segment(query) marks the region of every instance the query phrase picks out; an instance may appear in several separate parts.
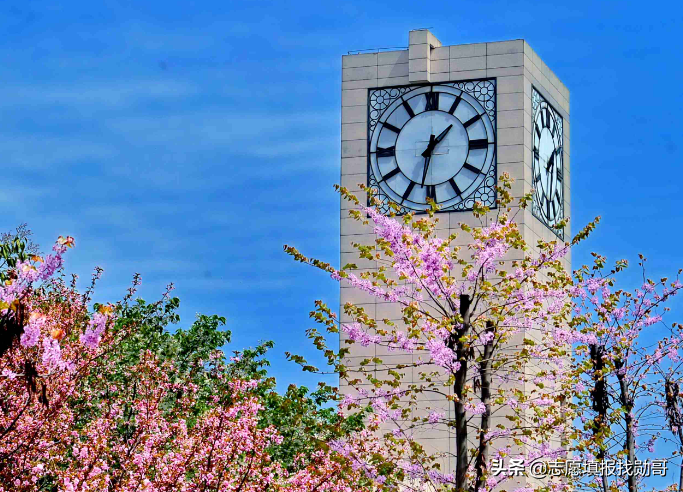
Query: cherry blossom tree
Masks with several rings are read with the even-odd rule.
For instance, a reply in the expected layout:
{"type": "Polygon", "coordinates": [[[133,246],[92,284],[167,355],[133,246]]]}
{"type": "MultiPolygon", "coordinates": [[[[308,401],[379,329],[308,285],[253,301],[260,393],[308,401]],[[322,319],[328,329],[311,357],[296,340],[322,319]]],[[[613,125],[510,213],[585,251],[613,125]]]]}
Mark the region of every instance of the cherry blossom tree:
{"type": "Polygon", "coordinates": [[[7,280],[0,288],[0,475],[0,491],[202,491],[217,490],[251,492],[262,491],[320,492],[376,491],[390,487],[391,482],[370,463],[384,452],[368,431],[338,433],[345,437],[343,448],[336,441],[322,442],[308,452],[297,454],[289,466],[271,458],[269,451],[284,441],[276,426],[263,422],[264,400],[263,379],[240,379],[246,366],[239,353],[229,362],[222,350],[193,351],[206,357],[187,357],[187,340],[181,340],[179,357],[166,357],[156,349],[173,347],[157,343],[136,352],[130,343],[140,328],[126,306],[136,290],[134,285],[122,303],[89,306],[93,286],[102,271],[96,270],[91,287],[82,294],[61,280],[62,255],[74,244],[72,237],[60,238],[50,255],[43,258],[35,255],[16,261],[7,272],[7,280]],[[122,366],[120,356],[128,354],[130,361],[122,366]]]}

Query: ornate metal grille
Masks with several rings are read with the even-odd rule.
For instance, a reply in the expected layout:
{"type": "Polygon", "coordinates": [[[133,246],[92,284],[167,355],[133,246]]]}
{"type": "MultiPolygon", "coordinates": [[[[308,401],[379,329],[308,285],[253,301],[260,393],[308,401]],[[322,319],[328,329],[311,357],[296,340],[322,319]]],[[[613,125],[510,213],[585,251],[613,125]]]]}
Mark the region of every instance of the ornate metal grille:
{"type": "MultiPolygon", "coordinates": [[[[399,203],[391,198],[379,185],[380,178],[374,174],[370,159],[370,144],[373,134],[385,111],[399,98],[407,99],[411,97],[411,93],[425,87],[449,87],[457,89],[474,98],[481,106],[489,118],[493,127],[492,163],[486,172],[484,179],[475,187],[464,194],[459,202],[440,209],[441,212],[462,211],[471,210],[477,201],[491,208],[496,208],[497,163],[495,134],[497,130],[496,119],[496,79],[480,79],[475,80],[389,87],[374,89],[369,89],[368,106],[368,186],[378,191],[377,195],[383,205],[379,209],[384,213],[390,213],[389,202],[399,203]]],[[[400,214],[411,212],[424,213],[424,210],[419,210],[400,205],[400,214]]]]}

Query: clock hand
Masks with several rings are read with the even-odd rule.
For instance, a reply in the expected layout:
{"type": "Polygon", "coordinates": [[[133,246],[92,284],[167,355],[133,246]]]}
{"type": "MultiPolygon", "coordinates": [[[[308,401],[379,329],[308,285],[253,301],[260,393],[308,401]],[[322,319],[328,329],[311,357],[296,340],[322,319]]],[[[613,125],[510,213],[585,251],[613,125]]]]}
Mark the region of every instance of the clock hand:
{"type": "Polygon", "coordinates": [[[453,125],[451,124],[442,132],[436,138],[434,142],[433,148],[435,148],[438,143],[440,143],[452,127],[453,125]]]}
{"type": "Polygon", "coordinates": [[[454,125],[450,124],[444,131],[442,131],[437,138],[432,134],[427,148],[422,154],[423,157],[425,157],[425,162],[422,181],[421,185],[423,188],[426,176],[431,159],[432,153],[435,148],[445,137],[452,127],[454,125]]]}
{"type": "Polygon", "coordinates": [[[431,155],[426,157],[425,158],[425,162],[423,176],[421,184],[421,187],[423,187],[427,172],[431,159],[431,155]]]}
{"type": "Polygon", "coordinates": [[[546,171],[549,171],[550,167],[554,165],[554,159],[555,153],[553,152],[548,160],[548,162],[546,166],[546,171]]]}
{"type": "Polygon", "coordinates": [[[424,156],[425,160],[423,171],[423,176],[421,186],[422,187],[424,186],[424,182],[431,159],[431,153],[434,147],[435,136],[430,134],[430,140],[427,149],[421,155],[424,156]]]}
{"type": "Polygon", "coordinates": [[[430,135],[430,139],[428,145],[426,149],[422,154],[422,156],[426,158],[427,157],[431,156],[434,146],[435,137],[432,133],[432,135],[430,135]]]}
{"type": "Polygon", "coordinates": [[[431,135],[429,144],[426,150],[422,154],[423,157],[431,156],[431,154],[435,148],[443,139],[453,126],[451,123],[445,130],[440,133],[438,137],[434,138],[434,135],[431,135]]]}

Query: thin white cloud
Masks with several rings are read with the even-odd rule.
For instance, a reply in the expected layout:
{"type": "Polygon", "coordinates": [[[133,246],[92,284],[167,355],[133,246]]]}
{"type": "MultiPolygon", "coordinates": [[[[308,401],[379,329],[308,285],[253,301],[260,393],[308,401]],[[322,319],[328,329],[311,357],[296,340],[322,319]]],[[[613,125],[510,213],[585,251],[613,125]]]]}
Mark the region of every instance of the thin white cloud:
{"type": "Polygon", "coordinates": [[[10,133],[6,132],[0,133],[0,153],[3,157],[3,165],[28,170],[39,170],[86,160],[97,161],[113,158],[118,153],[115,145],[110,141],[103,140],[99,142],[67,135],[60,137],[49,135],[42,135],[34,133],[19,133],[15,131],[10,133]]]}
{"type": "Polygon", "coordinates": [[[0,107],[7,108],[19,108],[23,106],[34,109],[38,106],[52,106],[67,105],[72,109],[76,106],[81,106],[87,110],[86,114],[98,109],[114,109],[118,111],[141,102],[159,99],[175,99],[191,96],[198,93],[198,89],[192,84],[176,80],[157,78],[152,79],[122,80],[110,79],[84,83],[77,81],[71,84],[64,82],[47,85],[39,84],[7,84],[3,86],[3,94],[0,98],[0,107]]]}

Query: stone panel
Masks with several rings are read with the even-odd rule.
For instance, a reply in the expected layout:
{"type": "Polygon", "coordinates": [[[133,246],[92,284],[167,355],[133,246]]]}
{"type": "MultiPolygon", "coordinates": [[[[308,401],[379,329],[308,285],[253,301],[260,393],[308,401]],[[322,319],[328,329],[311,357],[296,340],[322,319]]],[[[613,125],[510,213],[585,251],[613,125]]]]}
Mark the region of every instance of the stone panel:
{"type": "Polygon", "coordinates": [[[497,88],[498,94],[521,93],[525,92],[525,78],[521,75],[515,75],[513,76],[503,76],[497,78],[497,88]]]}
{"type": "Polygon", "coordinates": [[[514,53],[512,54],[490,55],[486,55],[487,68],[491,68],[493,69],[498,68],[515,67],[524,65],[524,53],[514,53]]]}
{"type": "Polygon", "coordinates": [[[497,118],[497,125],[498,129],[506,128],[523,127],[524,125],[524,110],[510,110],[508,111],[498,111],[497,118]]]}
{"type": "Polygon", "coordinates": [[[487,48],[486,43],[480,43],[476,44],[470,44],[450,46],[450,58],[462,58],[469,57],[486,56],[487,52],[487,48]]]}
{"type": "Polygon", "coordinates": [[[409,72],[409,63],[402,63],[398,64],[378,66],[378,79],[390,78],[397,77],[404,77],[408,76],[409,72]]]}
{"type": "Polygon", "coordinates": [[[364,139],[360,140],[356,140],[342,141],[341,152],[342,157],[352,157],[367,156],[367,141],[364,139]]]}
{"type": "Polygon", "coordinates": [[[520,40],[505,41],[497,42],[491,42],[487,43],[487,55],[511,54],[516,53],[524,53],[524,41],[520,39],[520,40]]]}
{"type": "Polygon", "coordinates": [[[367,97],[368,93],[367,89],[360,89],[356,89],[342,90],[342,97],[341,99],[342,107],[349,106],[367,106],[367,97]]]}
{"type": "Polygon", "coordinates": [[[377,53],[367,53],[369,54],[346,55],[342,56],[342,68],[353,68],[373,66],[377,65],[378,59],[377,53]]]}
{"type": "Polygon", "coordinates": [[[349,140],[365,140],[367,137],[367,123],[349,123],[347,124],[342,124],[341,135],[342,141],[349,140]]]}
{"type": "Polygon", "coordinates": [[[392,65],[397,64],[408,63],[409,59],[409,54],[408,50],[402,50],[398,51],[390,51],[382,52],[378,53],[378,57],[377,62],[379,66],[386,65],[392,65]]]}
{"type": "Polygon", "coordinates": [[[483,56],[479,57],[473,57],[465,58],[453,59],[450,64],[450,71],[453,72],[463,71],[478,70],[486,69],[487,67],[486,62],[487,58],[483,56]]]}
{"type": "Polygon", "coordinates": [[[351,107],[341,107],[342,119],[342,123],[367,123],[367,107],[363,106],[355,106],[351,107]]]}
{"type": "Polygon", "coordinates": [[[409,76],[403,76],[405,77],[400,77],[382,78],[378,79],[375,87],[383,87],[394,86],[405,85],[409,84],[409,76]]]}
{"type": "Polygon", "coordinates": [[[439,60],[448,60],[450,57],[450,47],[438,47],[431,50],[430,57],[432,61],[439,60]]]}
{"type": "Polygon", "coordinates": [[[377,78],[377,65],[373,66],[365,67],[350,68],[342,69],[342,81],[363,80],[368,79],[377,78]]]}
{"type": "MultiPolygon", "coordinates": [[[[349,158],[343,158],[341,161],[341,174],[359,174],[367,172],[367,157],[351,157],[349,158]]],[[[348,125],[342,125],[345,126],[349,126],[354,124],[350,124],[348,125]]],[[[364,129],[366,126],[364,123],[363,125],[364,129]]]]}
{"type": "Polygon", "coordinates": [[[478,79],[487,77],[487,70],[483,69],[484,70],[472,70],[456,72],[450,72],[450,80],[454,81],[463,80],[478,79]]]}

